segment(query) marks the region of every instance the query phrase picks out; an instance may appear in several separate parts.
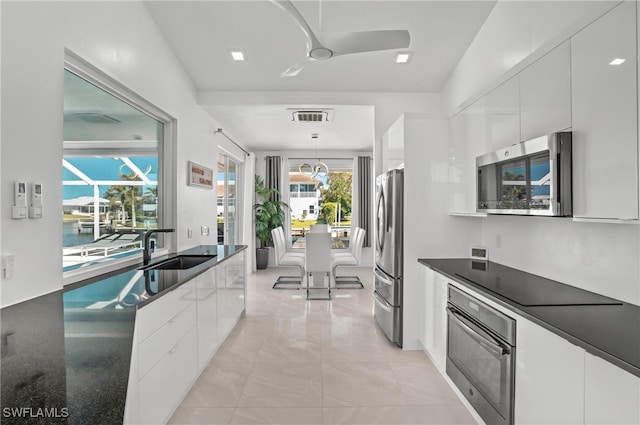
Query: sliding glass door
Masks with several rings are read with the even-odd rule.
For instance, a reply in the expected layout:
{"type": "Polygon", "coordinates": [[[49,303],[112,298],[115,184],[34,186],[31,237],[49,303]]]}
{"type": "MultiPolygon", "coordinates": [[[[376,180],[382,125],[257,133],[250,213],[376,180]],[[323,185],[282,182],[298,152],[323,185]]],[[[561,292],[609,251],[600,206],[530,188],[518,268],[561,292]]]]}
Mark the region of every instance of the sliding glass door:
{"type": "Polygon", "coordinates": [[[239,230],[238,225],[240,217],[238,217],[239,207],[239,200],[241,200],[241,183],[239,180],[241,164],[233,158],[226,154],[221,152],[218,156],[218,180],[217,189],[218,193],[217,210],[217,222],[218,244],[232,245],[237,243],[239,239],[239,230]]]}

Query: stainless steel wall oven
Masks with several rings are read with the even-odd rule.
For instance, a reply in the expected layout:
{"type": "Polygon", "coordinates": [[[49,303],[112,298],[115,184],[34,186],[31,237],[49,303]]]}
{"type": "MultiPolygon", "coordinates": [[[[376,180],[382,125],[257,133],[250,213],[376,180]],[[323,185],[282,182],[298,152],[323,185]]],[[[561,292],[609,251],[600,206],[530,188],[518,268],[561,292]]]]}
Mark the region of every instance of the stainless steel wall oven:
{"type": "Polygon", "coordinates": [[[449,285],[447,310],[448,318],[447,356],[446,369],[447,374],[487,424],[513,425],[515,373],[515,320],[505,315],[473,297],[449,285]]]}

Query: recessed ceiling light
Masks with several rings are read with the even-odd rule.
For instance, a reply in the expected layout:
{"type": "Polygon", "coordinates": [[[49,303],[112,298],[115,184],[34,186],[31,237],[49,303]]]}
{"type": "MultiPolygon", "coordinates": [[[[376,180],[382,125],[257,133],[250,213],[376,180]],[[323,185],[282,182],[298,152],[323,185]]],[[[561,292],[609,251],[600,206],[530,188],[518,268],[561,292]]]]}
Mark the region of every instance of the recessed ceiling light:
{"type": "Polygon", "coordinates": [[[412,56],[413,52],[398,52],[395,61],[395,63],[400,64],[405,64],[409,62],[412,56]]]}
{"type": "Polygon", "coordinates": [[[234,61],[245,61],[245,55],[243,51],[239,50],[234,50],[230,51],[232,57],[234,61]]]}
{"type": "Polygon", "coordinates": [[[613,60],[608,64],[611,65],[619,65],[625,62],[625,59],[621,58],[617,58],[613,60]]]}

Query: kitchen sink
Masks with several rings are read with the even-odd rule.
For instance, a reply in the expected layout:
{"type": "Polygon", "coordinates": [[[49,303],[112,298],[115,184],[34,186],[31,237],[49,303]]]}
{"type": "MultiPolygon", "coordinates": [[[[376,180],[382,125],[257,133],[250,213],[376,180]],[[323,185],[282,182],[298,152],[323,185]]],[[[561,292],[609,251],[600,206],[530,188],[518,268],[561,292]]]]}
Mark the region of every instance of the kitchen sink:
{"type": "Polygon", "coordinates": [[[152,265],[147,268],[149,270],[182,270],[191,268],[203,263],[217,256],[215,255],[180,255],[152,265]]]}

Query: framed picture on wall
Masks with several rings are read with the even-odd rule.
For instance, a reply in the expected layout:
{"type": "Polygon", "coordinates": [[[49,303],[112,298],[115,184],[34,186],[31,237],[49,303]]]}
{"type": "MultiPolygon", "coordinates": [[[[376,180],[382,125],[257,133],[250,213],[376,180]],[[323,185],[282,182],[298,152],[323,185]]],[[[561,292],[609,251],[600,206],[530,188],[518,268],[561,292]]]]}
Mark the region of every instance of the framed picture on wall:
{"type": "Polygon", "coordinates": [[[214,185],[214,177],[213,170],[207,167],[203,166],[191,161],[188,161],[188,186],[194,186],[201,187],[209,189],[213,189],[214,185]]]}

